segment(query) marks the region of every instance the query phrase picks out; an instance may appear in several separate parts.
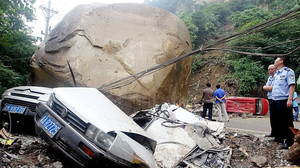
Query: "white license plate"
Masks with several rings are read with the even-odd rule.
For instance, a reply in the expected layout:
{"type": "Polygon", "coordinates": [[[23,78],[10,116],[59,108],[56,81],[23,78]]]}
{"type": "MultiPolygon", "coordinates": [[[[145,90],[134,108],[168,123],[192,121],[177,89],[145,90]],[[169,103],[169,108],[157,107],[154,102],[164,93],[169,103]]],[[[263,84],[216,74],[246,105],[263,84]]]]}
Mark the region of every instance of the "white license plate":
{"type": "Polygon", "coordinates": [[[47,114],[45,114],[40,120],[39,122],[41,125],[44,131],[52,138],[61,128],[61,127],[55,119],[53,119],[53,117],[47,114]]]}
{"type": "Polygon", "coordinates": [[[9,104],[6,104],[3,108],[2,110],[5,111],[12,113],[14,113],[23,114],[26,109],[26,107],[9,104]]]}

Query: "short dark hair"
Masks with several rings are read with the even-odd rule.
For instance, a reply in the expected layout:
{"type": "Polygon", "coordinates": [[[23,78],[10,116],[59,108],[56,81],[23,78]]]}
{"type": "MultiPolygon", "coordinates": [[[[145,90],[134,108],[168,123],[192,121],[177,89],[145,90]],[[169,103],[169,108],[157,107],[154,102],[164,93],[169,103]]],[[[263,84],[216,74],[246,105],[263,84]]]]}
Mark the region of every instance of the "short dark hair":
{"type": "Polygon", "coordinates": [[[220,84],[217,84],[216,87],[217,89],[220,88],[220,84]]]}
{"type": "Polygon", "coordinates": [[[210,83],[206,83],[207,88],[208,87],[211,87],[211,84],[210,83]]]}
{"type": "Polygon", "coordinates": [[[279,57],[283,62],[284,65],[287,66],[290,64],[290,61],[288,56],[279,56],[279,57]]]}

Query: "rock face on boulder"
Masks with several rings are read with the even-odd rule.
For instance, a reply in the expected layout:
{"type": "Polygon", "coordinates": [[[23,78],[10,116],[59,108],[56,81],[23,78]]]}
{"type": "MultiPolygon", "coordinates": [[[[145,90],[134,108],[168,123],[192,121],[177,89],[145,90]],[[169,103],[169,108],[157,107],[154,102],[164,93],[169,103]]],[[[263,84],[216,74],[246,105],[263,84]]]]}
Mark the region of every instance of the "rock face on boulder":
{"type": "MultiPolygon", "coordinates": [[[[114,4],[110,5],[100,4],[79,5],[68,13],[63,19],[52,31],[33,56],[31,62],[31,75],[30,84],[51,87],[74,85],[68,64],[68,61],[74,74],[77,86],[83,86],[99,88],[104,85],[142,71],[154,66],[175,58],[191,51],[191,44],[189,34],[187,29],[183,22],[176,16],[166,11],[144,4],[114,4]]],[[[108,95],[118,97],[121,103],[127,102],[127,105],[140,108],[151,107],[155,104],[165,102],[173,102],[177,101],[184,104],[186,101],[189,81],[188,80],[191,67],[191,57],[187,58],[153,73],[144,76],[129,84],[116,89],[102,91],[108,95]]]]}

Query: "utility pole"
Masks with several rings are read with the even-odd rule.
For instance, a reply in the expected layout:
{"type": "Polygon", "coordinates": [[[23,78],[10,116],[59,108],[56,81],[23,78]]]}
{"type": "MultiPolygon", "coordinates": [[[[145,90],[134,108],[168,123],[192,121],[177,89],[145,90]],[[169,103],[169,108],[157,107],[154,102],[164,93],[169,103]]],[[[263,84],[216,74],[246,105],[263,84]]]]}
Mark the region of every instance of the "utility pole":
{"type": "Polygon", "coordinates": [[[52,1],[48,0],[48,6],[46,7],[43,5],[40,6],[41,11],[42,10],[45,17],[46,22],[45,29],[45,33],[42,32],[44,31],[40,32],[44,35],[44,40],[45,40],[48,34],[49,26],[49,22],[51,18],[53,15],[58,13],[59,12],[53,9],[51,9],[51,2],[52,1]]]}

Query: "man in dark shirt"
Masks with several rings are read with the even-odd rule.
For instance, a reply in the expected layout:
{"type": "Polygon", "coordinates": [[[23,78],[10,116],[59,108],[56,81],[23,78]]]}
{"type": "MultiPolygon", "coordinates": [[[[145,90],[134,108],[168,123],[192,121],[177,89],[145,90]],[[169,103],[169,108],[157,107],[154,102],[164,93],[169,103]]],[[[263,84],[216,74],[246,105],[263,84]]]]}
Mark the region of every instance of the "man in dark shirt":
{"type": "Polygon", "coordinates": [[[203,90],[202,102],[203,100],[204,102],[202,117],[204,118],[206,117],[207,109],[209,110],[209,115],[208,113],[209,119],[210,120],[212,120],[212,114],[213,102],[212,97],[213,99],[213,91],[210,87],[212,86],[210,85],[212,84],[208,83],[205,85],[208,87],[203,90]]]}

